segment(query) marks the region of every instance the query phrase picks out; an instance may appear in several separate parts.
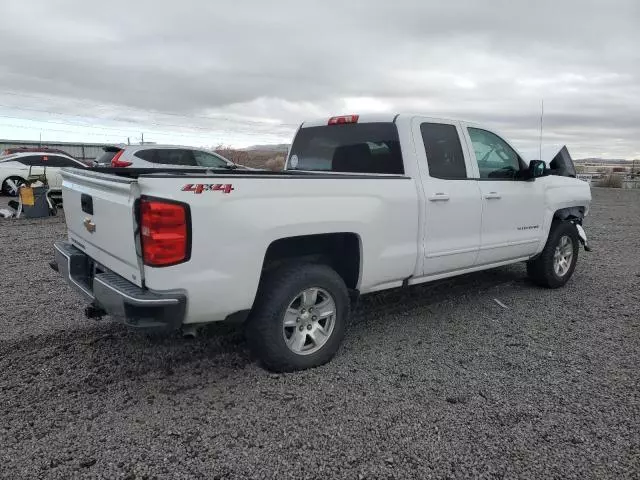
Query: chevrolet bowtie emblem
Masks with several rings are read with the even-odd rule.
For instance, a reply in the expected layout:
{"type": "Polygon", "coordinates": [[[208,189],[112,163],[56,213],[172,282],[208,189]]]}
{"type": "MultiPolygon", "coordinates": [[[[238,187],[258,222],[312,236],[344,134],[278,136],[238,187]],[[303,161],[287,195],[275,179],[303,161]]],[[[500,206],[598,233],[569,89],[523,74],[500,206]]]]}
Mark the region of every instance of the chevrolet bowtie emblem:
{"type": "Polygon", "coordinates": [[[94,222],[88,217],[86,217],[83,222],[84,226],[89,233],[94,233],[96,229],[96,226],[94,222]]]}

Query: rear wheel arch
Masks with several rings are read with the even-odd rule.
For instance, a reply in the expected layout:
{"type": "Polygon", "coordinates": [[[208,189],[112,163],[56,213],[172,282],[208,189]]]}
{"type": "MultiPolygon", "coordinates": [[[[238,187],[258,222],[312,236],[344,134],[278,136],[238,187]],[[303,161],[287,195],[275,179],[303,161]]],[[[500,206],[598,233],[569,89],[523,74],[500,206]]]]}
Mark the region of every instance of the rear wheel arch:
{"type": "Polygon", "coordinates": [[[362,243],[361,238],[358,234],[351,232],[335,232],[337,233],[316,234],[286,237],[275,240],[268,246],[263,262],[261,277],[271,271],[284,265],[289,265],[295,263],[311,263],[324,264],[335,270],[342,278],[347,288],[353,291],[357,290],[361,277],[362,253],[362,243]]]}
{"type": "Polygon", "coordinates": [[[245,331],[250,349],[268,369],[278,372],[286,372],[316,367],[328,362],[335,355],[344,337],[349,316],[350,302],[347,288],[341,276],[328,265],[315,263],[294,262],[281,265],[265,273],[266,279],[261,285],[254,305],[245,325],[245,331]],[[310,297],[308,302],[304,299],[305,291],[323,291],[323,297],[319,294],[310,297]],[[324,311],[323,300],[330,300],[330,309],[324,311]],[[314,339],[324,337],[325,341],[317,342],[314,339]],[[291,348],[294,342],[299,348],[291,348]],[[308,345],[312,350],[304,352],[308,345]],[[322,337],[315,337],[320,332],[322,337]],[[297,304],[299,298],[301,303],[297,304]]]}

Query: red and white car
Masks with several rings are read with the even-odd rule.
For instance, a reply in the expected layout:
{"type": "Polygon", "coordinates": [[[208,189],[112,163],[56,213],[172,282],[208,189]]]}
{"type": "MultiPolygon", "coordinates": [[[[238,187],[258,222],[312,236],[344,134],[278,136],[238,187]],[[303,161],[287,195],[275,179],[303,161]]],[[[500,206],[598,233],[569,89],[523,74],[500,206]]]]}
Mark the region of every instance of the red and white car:
{"type": "Polygon", "coordinates": [[[53,154],[46,152],[25,152],[8,155],[0,158],[0,188],[3,194],[11,196],[16,196],[20,186],[26,183],[29,177],[38,176],[46,174],[46,178],[50,189],[59,190],[62,188],[62,178],[60,174],[61,169],[67,167],[73,167],[85,170],[88,166],[80,161],[66,155],[58,154],[53,154]]]}
{"type": "Polygon", "coordinates": [[[98,167],[124,168],[128,167],[137,168],[191,168],[233,169],[242,168],[216,153],[192,147],[153,144],[151,145],[139,145],[107,146],[103,148],[104,153],[95,160],[98,167]]]}

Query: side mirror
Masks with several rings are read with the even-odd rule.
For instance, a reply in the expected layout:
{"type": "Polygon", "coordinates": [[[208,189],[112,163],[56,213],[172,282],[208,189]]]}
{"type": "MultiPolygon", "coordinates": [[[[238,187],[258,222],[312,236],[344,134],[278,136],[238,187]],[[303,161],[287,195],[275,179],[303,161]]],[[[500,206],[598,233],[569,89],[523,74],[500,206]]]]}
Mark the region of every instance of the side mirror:
{"type": "Polygon", "coordinates": [[[528,177],[531,179],[543,176],[545,172],[546,165],[544,161],[540,160],[532,160],[529,164],[528,173],[528,177]]]}

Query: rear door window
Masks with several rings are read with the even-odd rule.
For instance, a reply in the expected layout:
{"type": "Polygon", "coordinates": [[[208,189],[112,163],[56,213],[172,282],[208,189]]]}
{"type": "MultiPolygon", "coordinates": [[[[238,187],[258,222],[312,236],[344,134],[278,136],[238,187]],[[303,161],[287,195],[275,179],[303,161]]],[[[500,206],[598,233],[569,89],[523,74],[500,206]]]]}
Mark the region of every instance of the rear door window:
{"type": "MultiPolygon", "coordinates": [[[[180,149],[154,149],[155,155],[153,156],[153,160],[148,160],[155,163],[165,165],[188,166],[197,166],[192,150],[180,149]]],[[[144,152],[139,152],[135,155],[140,156],[139,154],[144,152]]],[[[140,157],[146,159],[144,157],[140,157]]]]}
{"type": "Polygon", "coordinates": [[[295,138],[291,150],[287,165],[287,170],[296,170],[375,174],[404,174],[404,168],[396,124],[388,122],[345,124],[301,128],[295,138]]]}
{"type": "Polygon", "coordinates": [[[452,125],[432,123],[422,123],[420,127],[427,158],[429,173],[431,177],[442,179],[467,179],[467,173],[464,156],[458,133],[456,127],[452,125]]]}

